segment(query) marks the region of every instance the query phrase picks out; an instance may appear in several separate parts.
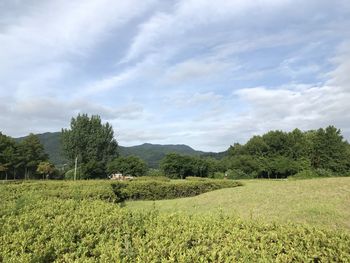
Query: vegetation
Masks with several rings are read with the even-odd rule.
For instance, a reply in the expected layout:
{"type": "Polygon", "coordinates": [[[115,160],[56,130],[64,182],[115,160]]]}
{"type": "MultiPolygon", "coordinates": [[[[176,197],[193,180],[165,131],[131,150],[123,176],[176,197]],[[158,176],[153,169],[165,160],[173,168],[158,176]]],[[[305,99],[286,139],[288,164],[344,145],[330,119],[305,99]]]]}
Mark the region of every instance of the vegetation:
{"type": "MultiPolygon", "coordinates": [[[[224,157],[226,153],[210,153],[199,151],[194,150],[190,147],[186,145],[161,145],[146,143],[141,145],[128,147],[119,145],[117,149],[119,155],[125,157],[130,156],[134,156],[138,157],[146,162],[147,166],[151,168],[158,168],[160,161],[164,158],[167,153],[176,153],[193,156],[203,156],[219,158],[224,157]]],[[[61,143],[61,132],[55,132],[51,133],[47,132],[42,134],[36,134],[42,144],[43,144],[45,152],[49,154],[49,159],[51,163],[58,167],[62,167],[63,165],[68,163],[68,159],[64,156],[61,143]]],[[[16,142],[19,142],[25,139],[27,137],[23,137],[19,138],[15,138],[16,142]]]]}
{"type": "Polygon", "coordinates": [[[55,169],[54,165],[49,162],[45,161],[46,162],[40,162],[37,167],[37,169],[36,171],[40,174],[42,174],[43,178],[44,180],[46,176],[47,180],[48,179],[50,175],[54,173],[55,169]]]}
{"type": "Polygon", "coordinates": [[[222,160],[226,169],[239,170],[250,177],[257,178],[285,178],[296,174],[302,171],[309,171],[313,172],[320,169],[328,171],[327,175],[343,175],[349,172],[350,166],[350,147],[348,142],[344,140],[339,129],[330,126],[325,129],[320,129],[313,131],[302,132],[296,128],[293,132],[271,131],[261,136],[255,136],[248,141],[245,145],[236,144],[229,149],[229,156],[222,160]]]}
{"type": "MultiPolygon", "coordinates": [[[[107,197],[113,194],[109,181],[81,181],[73,182],[43,181],[41,182],[15,183],[0,185],[1,200],[0,207],[0,262],[7,262],[209,262],[333,262],[348,262],[350,253],[350,237],[348,233],[336,230],[284,222],[280,224],[267,222],[260,220],[245,220],[216,211],[212,215],[190,214],[180,212],[167,214],[152,209],[148,212],[131,211],[128,207],[122,208],[110,201],[107,197]]],[[[246,186],[230,189],[224,189],[219,191],[238,192],[237,196],[241,195],[246,186]]],[[[254,181],[262,188],[275,182],[254,181]]],[[[320,180],[310,180],[315,182],[335,179],[324,179],[320,180]]],[[[265,202],[260,195],[260,205],[265,202]]],[[[212,196],[219,196],[215,190],[212,196]]]]}
{"type": "Polygon", "coordinates": [[[109,174],[120,173],[124,175],[131,176],[142,176],[146,175],[148,168],[145,162],[139,158],[134,156],[128,156],[126,157],[119,157],[108,163],[107,168],[108,175],[109,174]]]}
{"type": "Polygon", "coordinates": [[[160,145],[146,143],[138,146],[126,147],[121,147],[119,150],[121,156],[136,156],[144,160],[150,168],[158,168],[161,161],[167,154],[172,153],[177,153],[182,155],[197,156],[204,154],[205,152],[197,151],[186,145],[160,145]]]}
{"type": "Polygon", "coordinates": [[[206,193],[195,197],[181,199],[154,201],[134,201],[125,203],[127,209],[131,211],[147,211],[156,209],[161,212],[172,213],[180,212],[192,215],[198,214],[205,216],[221,213],[228,216],[237,216],[247,221],[276,222],[283,224],[288,222],[306,224],[323,228],[340,230],[350,232],[350,177],[334,177],[332,178],[321,178],[305,180],[265,180],[261,179],[249,180],[241,180],[244,186],[231,189],[229,188],[206,193]]]}
{"type": "MultiPolygon", "coordinates": [[[[63,155],[61,140],[61,132],[45,132],[47,133],[37,134],[36,135],[40,141],[40,142],[44,147],[45,152],[49,155],[49,161],[55,165],[57,167],[61,167],[69,162],[68,161],[63,155]]],[[[15,142],[20,142],[27,138],[29,136],[24,136],[26,137],[15,138],[15,142]]]]}
{"type": "Polygon", "coordinates": [[[189,176],[204,177],[209,177],[211,174],[220,169],[218,165],[218,161],[213,159],[205,159],[198,157],[187,156],[174,153],[170,153],[165,156],[160,165],[163,172],[169,177],[175,179],[183,179],[189,176]]]}
{"type": "Polygon", "coordinates": [[[348,142],[344,140],[339,129],[330,126],[325,129],[319,129],[315,131],[302,132],[296,128],[293,132],[271,131],[261,136],[254,136],[245,145],[235,144],[229,148],[227,156],[219,160],[212,158],[197,157],[182,155],[171,153],[165,156],[161,163],[160,167],[167,176],[174,179],[179,178],[183,179],[190,176],[220,178],[239,179],[262,178],[285,178],[296,175],[304,177],[309,177],[313,176],[317,177],[340,176],[349,174],[350,170],[350,146],[348,142]]]}
{"type": "Polygon", "coordinates": [[[219,189],[236,187],[242,185],[241,183],[233,181],[223,180],[189,181],[184,181],[178,182],[159,180],[140,180],[142,181],[120,182],[112,183],[112,187],[116,196],[117,202],[122,202],[126,200],[153,200],[170,199],[187,197],[194,196],[207,192],[219,189]]]}
{"type": "Polygon", "coordinates": [[[40,163],[48,160],[48,155],[44,151],[43,145],[42,145],[37,137],[33,134],[31,134],[22,141],[18,143],[16,141],[0,132],[0,179],[22,179],[37,178],[37,168],[40,163]]]}
{"type": "Polygon", "coordinates": [[[117,143],[114,138],[114,134],[112,126],[110,126],[108,122],[106,124],[102,124],[99,116],[89,116],[85,114],[79,115],[75,118],[72,118],[71,122],[70,129],[62,129],[62,144],[64,153],[70,163],[70,167],[74,165],[75,161],[79,162],[80,169],[81,173],[79,177],[82,179],[101,178],[106,178],[107,174],[106,169],[107,163],[117,156],[117,143]]]}

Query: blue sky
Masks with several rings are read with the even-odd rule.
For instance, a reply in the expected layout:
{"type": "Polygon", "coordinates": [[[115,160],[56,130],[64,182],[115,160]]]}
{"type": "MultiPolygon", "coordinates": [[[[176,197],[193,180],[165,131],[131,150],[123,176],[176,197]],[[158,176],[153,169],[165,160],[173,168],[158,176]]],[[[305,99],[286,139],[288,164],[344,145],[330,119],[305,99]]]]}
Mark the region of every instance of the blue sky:
{"type": "Polygon", "coordinates": [[[199,150],[222,151],[235,142],[244,142],[253,135],[276,129],[288,131],[297,127],[303,130],[324,127],[331,124],[341,128],[346,138],[350,139],[350,3],[346,0],[327,1],[323,0],[215,0],[180,0],[176,1],[154,0],[137,1],[97,0],[72,1],[64,0],[0,0],[0,131],[11,136],[23,136],[30,132],[39,133],[59,130],[63,127],[68,127],[71,117],[81,113],[98,114],[113,125],[118,142],[122,145],[134,145],[146,142],[165,144],[187,144],[199,150]]]}

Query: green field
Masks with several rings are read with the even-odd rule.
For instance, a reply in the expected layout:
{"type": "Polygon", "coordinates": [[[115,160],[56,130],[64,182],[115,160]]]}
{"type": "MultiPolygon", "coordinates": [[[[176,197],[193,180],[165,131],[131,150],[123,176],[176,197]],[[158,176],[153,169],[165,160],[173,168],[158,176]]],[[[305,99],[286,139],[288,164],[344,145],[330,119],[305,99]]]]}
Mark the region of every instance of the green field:
{"type": "MultiPolygon", "coordinates": [[[[350,262],[349,208],[350,204],[350,178],[333,178],[295,181],[269,181],[265,180],[243,181],[244,186],[222,189],[187,198],[157,201],[128,201],[124,203],[117,203],[116,193],[112,181],[39,181],[8,183],[0,183],[0,262],[171,262],[342,262],[350,262]]],[[[201,182],[186,181],[176,181],[177,188],[170,182],[170,189],[193,191],[201,182]],[[189,184],[190,188],[184,188],[183,184],[189,184]]],[[[125,188],[129,191],[145,191],[141,187],[153,182],[146,179],[147,183],[136,183],[138,187],[125,188]]],[[[215,181],[223,185],[229,181],[215,181]]]]}
{"type": "Polygon", "coordinates": [[[329,178],[302,180],[242,180],[245,186],[241,187],[224,189],[214,191],[190,198],[154,201],[135,201],[126,203],[126,208],[135,211],[142,211],[155,208],[162,212],[183,212],[191,214],[211,214],[222,213],[240,217],[246,219],[254,219],[266,221],[306,223],[311,225],[343,229],[350,231],[350,177],[339,177],[337,178],[329,178]]]}

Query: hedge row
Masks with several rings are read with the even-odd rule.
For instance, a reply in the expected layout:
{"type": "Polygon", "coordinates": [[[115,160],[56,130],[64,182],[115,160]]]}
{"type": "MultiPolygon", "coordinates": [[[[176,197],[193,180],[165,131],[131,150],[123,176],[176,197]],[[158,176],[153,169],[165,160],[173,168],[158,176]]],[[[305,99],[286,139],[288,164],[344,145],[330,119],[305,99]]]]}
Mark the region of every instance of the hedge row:
{"type": "Polygon", "coordinates": [[[350,236],[345,233],[292,224],[267,224],[260,222],[246,222],[236,218],[219,215],[207,216],[189,216],[181,214],[160,214],[155,211],[148,213],[132,213],[113,204],[99,200],[77,200],[71,199],[65,200],[53,197],[48,199],[28,201],[25,206],[18,207],[18,201],[8,202],[6,209],[0,209],[0,262],[36,262],[40,263],[51,262],[124,262],[237,262],[350,262],[350,236]]]}
{"type": "Polygon", "coordinates": [[[113,183],[112,186],[114,192],[118,203],[127,200],[153,200],[170,199],[195,196],[207,192],[219,189],[226,188],[241,186],[242,184],[238,182],[227,180],[207,180],[203,181],[199,180],[197,181],[173,181],[169,182],[157,181],[142,181],[120,182],[113,183]]]}
{"type": "Polygon", "coordinates": [[[92,200],[101,200],[115,202],[115,195],[111,186],[111,181],[102,180],[80,181],[53,181],[22,181],[19,183],[2,184],[0,195],[1,200],[10,200],[17,199],[24,195],[28,196],[44,198],[56,197],[61,199],[92,200]]]}

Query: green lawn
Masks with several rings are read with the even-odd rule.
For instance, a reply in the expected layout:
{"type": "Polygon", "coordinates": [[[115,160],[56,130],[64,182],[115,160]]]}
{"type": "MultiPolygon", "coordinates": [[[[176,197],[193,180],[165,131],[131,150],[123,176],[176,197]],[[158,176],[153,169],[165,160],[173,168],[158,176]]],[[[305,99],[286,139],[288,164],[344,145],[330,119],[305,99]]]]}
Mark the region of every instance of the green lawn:
{"type": "Polygon", "coordinates": [[[216,214],[220,213],[232,215],[236,215],[244,219],[256,219],[265,221],[286,222],[286,221],[309,224],[322,227],[343,229],[350,231],[350,177],[339,177],[337,178],[328,178],[304,180],[243,180],[244,186],[219,190],[203,194],[195,197],[169,200],[155,201],[131,201],[126,203],[125,209],[142,211],[156,208],[158,210],[162,212],[183,212],[191,214],[216,214]]]}

